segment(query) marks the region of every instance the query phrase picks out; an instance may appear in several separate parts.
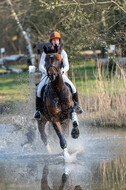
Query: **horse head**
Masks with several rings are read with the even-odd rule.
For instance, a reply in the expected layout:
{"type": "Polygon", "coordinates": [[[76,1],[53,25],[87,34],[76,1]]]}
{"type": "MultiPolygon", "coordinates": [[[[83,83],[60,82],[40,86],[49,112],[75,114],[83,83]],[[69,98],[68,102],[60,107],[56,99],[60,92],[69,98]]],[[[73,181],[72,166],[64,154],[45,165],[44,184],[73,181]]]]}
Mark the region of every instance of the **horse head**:
{"type": "Polygon", "coordinates": [[[57,55],[58,50],[58,46],[56,45],[55,44],[54,49],[50,48],[52,47],[48,48],[45,46],[43,47],[44,51],[46,54],[45,65],[49,79],[52,81],[54,81],[60,72],[60,62],[58,54],[57,55]]]}
{"type": "Polygon", "coordinates": [[[50,53],[46,55],[45,64],[48,76],[51,81],[54,81],[59,74],[60,72],[60,62],[59,57],[57,53],[50,53]]]}

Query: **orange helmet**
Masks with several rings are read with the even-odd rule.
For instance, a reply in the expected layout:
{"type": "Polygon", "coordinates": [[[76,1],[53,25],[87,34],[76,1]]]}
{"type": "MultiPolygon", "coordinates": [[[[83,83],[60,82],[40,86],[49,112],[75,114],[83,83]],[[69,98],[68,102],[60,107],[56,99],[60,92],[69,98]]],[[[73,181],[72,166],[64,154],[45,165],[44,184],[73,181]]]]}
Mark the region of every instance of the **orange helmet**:
{"type": "Polygon", "coordinates": [[[52,39],[57,39],[61,40],[61,37],[59,33],[55,31],[51,33],[49,39],[50,43],[52,39]]]}

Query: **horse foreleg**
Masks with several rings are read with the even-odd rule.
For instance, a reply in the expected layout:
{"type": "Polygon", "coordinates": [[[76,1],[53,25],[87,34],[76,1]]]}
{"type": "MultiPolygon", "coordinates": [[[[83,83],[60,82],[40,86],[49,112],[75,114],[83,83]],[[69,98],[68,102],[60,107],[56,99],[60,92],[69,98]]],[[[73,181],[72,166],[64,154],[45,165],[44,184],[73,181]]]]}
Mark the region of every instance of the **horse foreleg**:
{"type": "Polygon", "coordinates": [[[77,138],[79,137],[79,131],[78,127],[79,125],[78,121],[77,114],[74,110],[72,113],[72,120],[73,128],[71,132],[71,136],[76,139],[77,138]]]}
{"type": "Polygon", "coordinates": [[[68,146],[67,145],[65,138],[63,137],[61,127],[60,122],[53,122],[53,126],[58,136],[60,141],[60,145],[62,149],[64,149],[68,146]]]}

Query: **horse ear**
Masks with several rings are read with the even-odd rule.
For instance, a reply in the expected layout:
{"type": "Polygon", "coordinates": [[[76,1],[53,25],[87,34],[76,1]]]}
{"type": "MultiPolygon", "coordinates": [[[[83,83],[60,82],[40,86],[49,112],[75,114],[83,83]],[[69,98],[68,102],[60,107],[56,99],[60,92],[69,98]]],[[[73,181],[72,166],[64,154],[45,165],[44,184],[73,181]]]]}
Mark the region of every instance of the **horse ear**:
{"type": "Polygon", "coordinates": [[[55,53],[59,52],[58,51],[58,47],[57,44],[55,44],[54,49],[55,49],[55,53]]]}
{"type": "Polygon", "coordinates": [[[46,54],[47,54],[48,50],[46,46],[44,44],[43,49],[46,54]]]}

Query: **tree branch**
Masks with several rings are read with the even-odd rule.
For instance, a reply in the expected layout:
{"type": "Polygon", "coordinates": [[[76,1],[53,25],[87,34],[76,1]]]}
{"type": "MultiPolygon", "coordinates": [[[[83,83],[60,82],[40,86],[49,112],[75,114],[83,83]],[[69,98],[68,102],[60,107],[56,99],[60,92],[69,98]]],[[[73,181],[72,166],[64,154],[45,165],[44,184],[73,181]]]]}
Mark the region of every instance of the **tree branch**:
{"type": "MultiPolygon", "coordinates": [[[[80,3],[76,1],[67,3],[59,4],[61,3],[57,4],[56,4],[52,6],[58,7],[65,6],[76,5],[85,6],[94,5],[95,2],[86,3],[80,3]]],[[[96,4],[109,4],[113,2],[111,1],[106,1],[104,2],[96,2],[96,3],[96,4]]],[[[50,7],[51,6],[43,1],[40,2],[43,2],[46,6],[50,7]]]]}
{"type": "Polygon", "coordinates": [[[112,0],[110,1],[115,4],[125,13],[126,13],[126,10],[117,3],[116,1],[112,0]]]}
{"type": "Polygon", "coordinates": [[[11,1],[12,0],[6,0],[9,5],[11,9],[12,15],[16,21],[16,22],[22,33],[25,39],[28,46],[28,52],[29,50],[30,59],[33,66],[35,63],[35,56],[34,58],[33,53],[31,43],[29,38],[26,32],[23,28],[17,15],[15,11],[14,10],[13,5],[11,1]]]}

